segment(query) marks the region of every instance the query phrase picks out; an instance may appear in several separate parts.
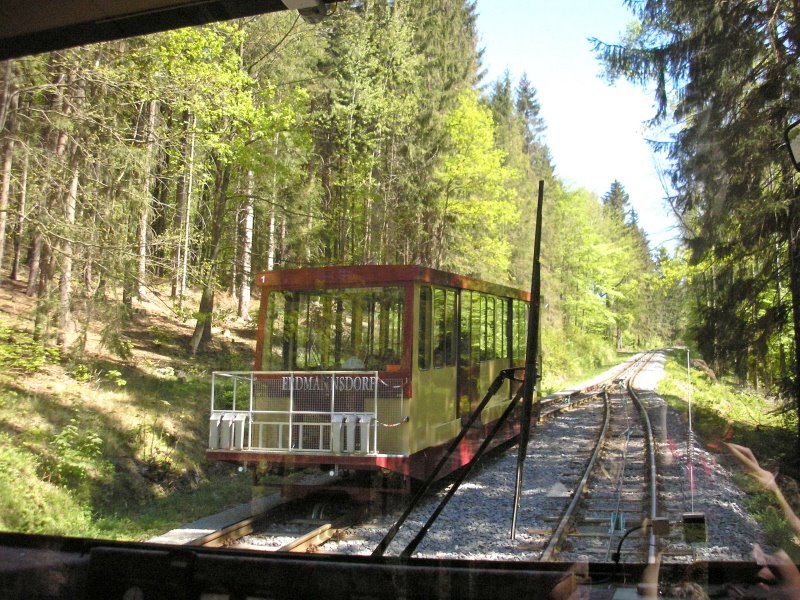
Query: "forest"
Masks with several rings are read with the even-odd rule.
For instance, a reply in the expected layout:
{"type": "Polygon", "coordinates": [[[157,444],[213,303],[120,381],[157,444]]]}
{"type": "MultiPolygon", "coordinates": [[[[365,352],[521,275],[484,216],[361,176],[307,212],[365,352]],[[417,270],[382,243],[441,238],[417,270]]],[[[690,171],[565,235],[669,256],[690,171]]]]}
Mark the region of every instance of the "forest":
{"type": "Polygon", "coordinates": [[[626,1],[635,18],[618,44],[594,39],[595,50],[610,80],[621,78],[653,88],[656,111],[650,125],[670,134],[652,145],[670,159],[669,181],[674,192],[668,199],[680,222],[688,263],[685,270],[683,311],[687,316],[687,338],[716,371],[783,398],[785,409],[796,407],[800,389],[800,218],[797,179],[783,134],[800,115],[798,65],[800,38],[798,3],[775,2],[661,0],[647,3],[626,1]]]}
{"type": "Polygon", "coordinates": [[[84,352],[88,329],[102,323],[105,348],[125,356],[128,343],[121,329],[140,299],[157,297],[183,318],[197,319],[190,352],[202,352],[210,340],[222,293],[235,299],[240,319],[250,320],[253,275],[260,270],[336,264],[419,264],[526,288],[530,280],[537,181],[545,180],[543,252],[544,342],[546,364],[591,367],[615,350],[665,344],[681,338],[685,320],[675,304],[683,279],[676,267],[682,260],[650,247],[623,185],[609,172],[609,189],[602,199],[583,189],[569,189],[554,174],[534,83],[524,74],[515,82],[508,74],[496,81],[483,81],[474,2],[459,0],[338,3],[335,13],[318,25],[308,25],[296,14],[271,15],[70,49],[6,62],[1,66],[0,127],[2,134],[2,195],[0,199],[0,261],[4,277],[25,283],[37,306],[32,316],[34,339],[72,353],[84,352]],[[199,292],[200,301],[188,299],[187,290],[199,292]]]}
{"type": "Polygon", "coordinates": [[[32,319],[35,340],[75,353],[84,351],[89,327],[101,324],[105,347],[124,357],[128,345],[121,328],[140,298],[159,298],[180,318],[196,320],[190,352],[202,352],[210,341],[222,293],[235,299],[240,319],[250,320],[253,275],[260,270],[336,264],[421,264],[527,289],[530,279],[537,181],[545,180],[542,279],[545,365],[590,367],[615,350],[682,344],[694,347],[714,371],[791,399],[796,381],[800,288],[796,175],[783,144],[783,129],[796,116],[798,31],[794,9],[782,2],[627,2],[633,21],[621,40],[592,42],[609,81],[621,78],[652,87],[658,107],[650,127],[670,134],[653,145],[669,159],[670,203],[680,222],[683,241],[675,251],[650,246],[622,182],[611,172],[604,196],[566,186],[554,173],[535,85],[525,74],[484,81],[473,0],[376,0],[338,3],[333,15],[315,26],[288,12],[82,47],[8,61],[0,66],[0,263],[3,278],[23,282],[36,307],[32,319]]]}

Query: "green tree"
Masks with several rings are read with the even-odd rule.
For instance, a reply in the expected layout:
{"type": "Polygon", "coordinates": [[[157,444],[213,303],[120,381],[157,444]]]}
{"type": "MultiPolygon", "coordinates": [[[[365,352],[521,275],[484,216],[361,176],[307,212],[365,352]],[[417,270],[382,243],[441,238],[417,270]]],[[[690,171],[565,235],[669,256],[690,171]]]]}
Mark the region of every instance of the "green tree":
{"type": "Polygon", "coordinates": [[[480,104],[476,92],[465,92],[458,107],[447,118],[447,128],[450,143],[441,165],[434,174],[438,210],[434,232],[438,242],[432,265],[488,279],[505,279],[510,267],[511,252],[509,234],[510,225],[519,221],[512,182],[518,173],[504,165],[505,153],[495,145],[494,127],[491,112],[480,104]]]}
{"type": "MultiPolygon", "coordinates": [[[[785,3],[735,1],[723,3],[712,1],[665,0],[651,3],[628,3],[638,20],[619,45],[595,44],[610,77],[625,77],[636,82],[653,83],[658,108],[653,122],[672,121],[672,141],[667,147],[672,165],[671,183],[677,194],[671,200],[685,227],[686,242],[693,251],[693,263],[705,266],[693,287],[697,296],[696,338],[707,361],[751,381],[781,379],[786,373],[765,371],[786,361],[771,358],[784,347],[775,341],[784,337],[787,324],[786,293],[777,293],[775,282],[788,278],[793,319],[792,328],[796,345],[800,340],[800,220],[794,198],[794,174],[782,147],[781,135],[790,117],[796,112],[794,99],[799,95],[797,8],[785,3]]],[[[795,400],[800,379],[799,351],[795,350],[795,400]]]]}

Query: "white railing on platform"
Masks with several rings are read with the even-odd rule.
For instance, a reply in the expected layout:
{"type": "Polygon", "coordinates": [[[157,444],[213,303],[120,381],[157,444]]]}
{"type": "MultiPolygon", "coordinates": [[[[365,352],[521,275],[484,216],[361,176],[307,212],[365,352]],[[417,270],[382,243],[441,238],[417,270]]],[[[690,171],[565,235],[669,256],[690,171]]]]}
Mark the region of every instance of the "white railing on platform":
{"type": "Polygon", "coordinates": [[[382,380],[377,372],[319,371],[297,372],[212,372],[211,411],[209,438],[209,449],[252,450],[283,453],[384,454],[396,452],[401,434],[398,426],[407,421],[403,394],[404,380],[382,380]]]}

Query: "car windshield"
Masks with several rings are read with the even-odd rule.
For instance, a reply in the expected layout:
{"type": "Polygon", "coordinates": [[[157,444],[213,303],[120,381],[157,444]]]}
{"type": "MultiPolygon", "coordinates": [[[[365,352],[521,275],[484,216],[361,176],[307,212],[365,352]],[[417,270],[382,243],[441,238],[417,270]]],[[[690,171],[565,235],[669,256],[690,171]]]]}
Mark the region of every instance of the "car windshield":
{"type": "Polygon", "coordinates": [[[290,506],[233,543],[248,551],[284,549],[312,525],[337,529],[311,551],[537,564],[689,564],[800,560],[797,478],[800,474],[800,201],[797,190],[800,159],[800,26],[796,4],[773,0],[701,0],[546,2],[471,0],[367,0],[287,3],[292,9],[25,55],[0,62],[0,531],[157,543],[195,544],[225,526],[218,516],[233,507],[290,506]],[[420,501],[394,535],[392,526],[420,489],[420,501]],[[413,537],[433,512],[438,516],[419,539],[413,537]],[[452,493],[440,515],[434,503],[452,493]]]}

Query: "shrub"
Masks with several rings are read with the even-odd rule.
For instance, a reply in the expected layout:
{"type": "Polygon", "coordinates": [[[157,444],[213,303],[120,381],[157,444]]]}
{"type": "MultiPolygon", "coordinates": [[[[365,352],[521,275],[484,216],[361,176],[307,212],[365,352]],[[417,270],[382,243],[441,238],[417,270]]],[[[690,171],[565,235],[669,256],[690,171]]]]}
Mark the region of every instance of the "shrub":
{"type": "Polygon", "coordinates": [[[48,445],[51,451],[42,459],[40,469],[44,477],[55,484],[71,490],[79,498],[88,498],[91,492],[92,477],[101,477],[110,472],[111,466],[103,457],[101,437],[95,432],[83,427],[73,418],[60,432],[52,437],[48,445]]]}
{"type": "Polygon", "coordinates": [[[117,370],[109,370],[103,374],[103,378],[107,381],[119,387],[124,387],[128,382],[122,377],[122,373],[117,370]]]}
{"type": "Polygon", "coordinates": [[[76,381],[83,383],[87,383],[95,379],[95,375],[86,364],[80,363],[73,366],[66,372],[70,377],[76,381]]]}
{"type": "Polygon", "coordinates": [[[90,533],[91,523],[89,512],[68,490],[42,480],[36,475],[40,464],[36,455],[22,448],[15,447],[13,438],[7,434],[0,434],[0,530],[34,533],[64,535],[86,535],[90,533]]]}
{"type": "Polygon", "coordinates": [[[148,424],[142,423],[136,428],[134,438],[140,448],[139,453],[144,466],[143,475],[148,479],[155,482],[163,482],[173,469],[173,458],[178,446],[178,439],[166,430],[166,428],[156,423],[148,424]]]}
{"type": "Polygon", "coordinates": [[[5,370],[23,373],[32,373],[40,370],[48,363],[57,363],[60,359],[60,354],[57,348],[48,348],[33,340],[32,336],[28,333],[0,326],[0,367],[5,370]]]}

